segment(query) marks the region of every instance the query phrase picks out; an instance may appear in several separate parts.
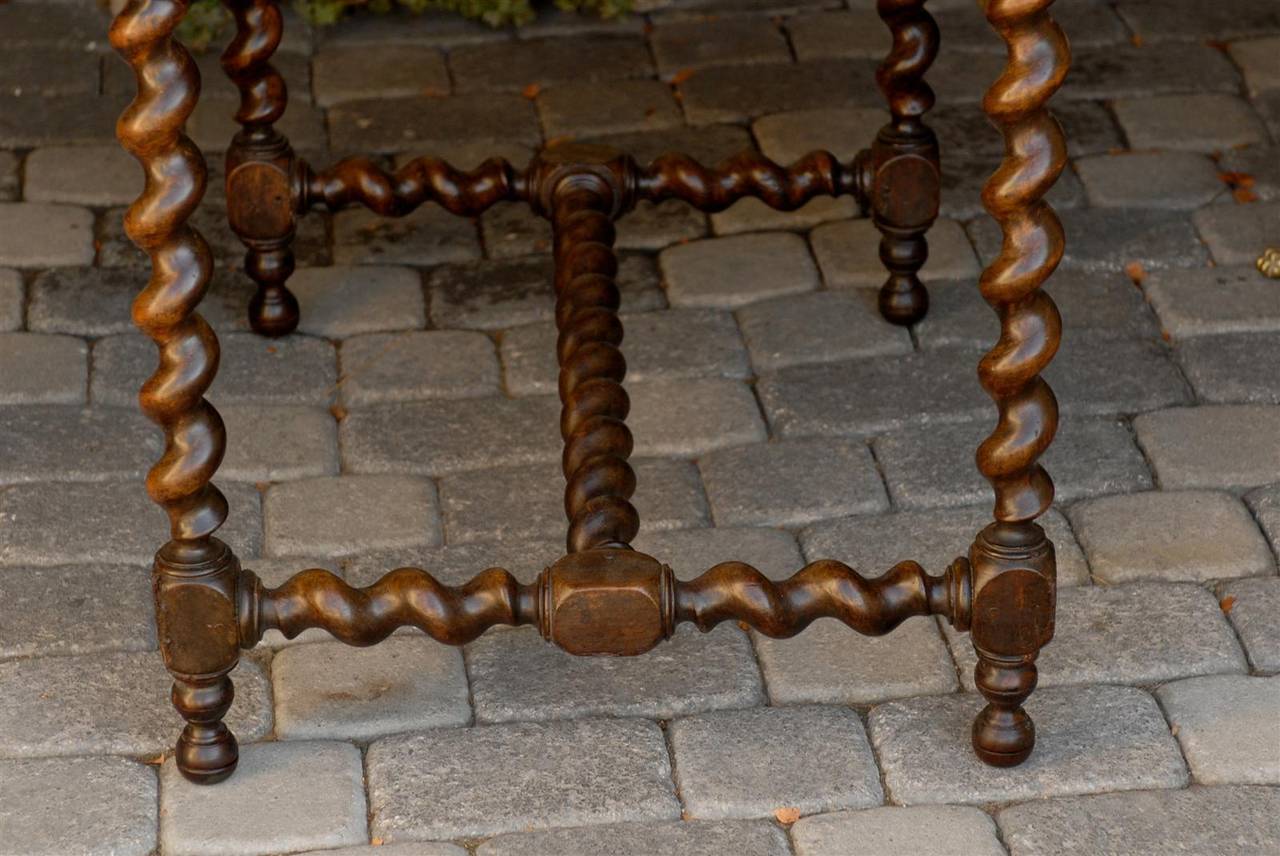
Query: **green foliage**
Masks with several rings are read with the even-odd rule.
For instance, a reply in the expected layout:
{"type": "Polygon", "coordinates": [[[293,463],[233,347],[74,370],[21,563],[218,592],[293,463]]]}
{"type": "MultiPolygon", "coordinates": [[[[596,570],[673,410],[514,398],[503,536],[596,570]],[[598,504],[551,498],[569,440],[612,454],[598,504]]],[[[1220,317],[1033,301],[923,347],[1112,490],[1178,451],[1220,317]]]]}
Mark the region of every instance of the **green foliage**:
{"type": "MultiPolygon", "coordinates": [[[[293,0],[294,6],[302,16],[318,25],[333,25],[353,10],[365,10],[375,13],[387,13],[399,7],[415,13],[436,9],[455,12],[465,17],[482,21],[492,27],[527,24],[536,17],[535,0],[293,0]]],[[[196,49],[203,49],[225,28],[228,18],[219,0],[194,0],[181,34],[185,42],[196,49]]],[[[555,0],[555,5],[562,10],[588,12],[607,19],[630,11],[633,0],[555,0]]]]}

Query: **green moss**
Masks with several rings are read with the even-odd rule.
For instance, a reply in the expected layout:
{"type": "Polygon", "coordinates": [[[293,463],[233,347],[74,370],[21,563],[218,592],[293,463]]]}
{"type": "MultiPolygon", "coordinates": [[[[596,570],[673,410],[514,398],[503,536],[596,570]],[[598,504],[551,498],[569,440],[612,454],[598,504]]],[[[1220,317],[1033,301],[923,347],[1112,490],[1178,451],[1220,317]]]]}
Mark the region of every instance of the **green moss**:
{"type": "MultiPolygon", "coordinates": [[[[387,13],[399,8],[418,13],[434,9],[452,11],[465,17],[481,21],[493,27],[527,24],[536,17],[535,0],[293,0],[293,4],[302,16],[319,25],[335,24],[352,11],[387,13]]],[[[198,49],[205,48],[225,27],[228,19],[219,0],[194,0],[181,35],[188,44],[198,49]]],[[[606,18],[614,17],[630,11],[632,0],[555,0],[555,6],[565,10],[587,12],[606,18]]]]}

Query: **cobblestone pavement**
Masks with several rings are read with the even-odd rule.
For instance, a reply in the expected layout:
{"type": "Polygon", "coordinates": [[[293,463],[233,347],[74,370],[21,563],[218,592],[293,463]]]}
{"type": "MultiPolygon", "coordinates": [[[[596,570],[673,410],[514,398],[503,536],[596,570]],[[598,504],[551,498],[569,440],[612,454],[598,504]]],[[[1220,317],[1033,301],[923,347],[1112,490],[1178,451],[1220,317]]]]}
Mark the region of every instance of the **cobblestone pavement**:
{"type": "MultiPolygon", "coordinates": [[[[571,854],[1235,854],[1280,852],[1280,285],[1257,276],[1249,262],[1280,235],[1280,12],[1275,0],[1059,0],[1078,64],[1056,105],[1071,137],[1072,166],[1054,192],[1072,242],[1051,289],[1066,317],[1066,343],[1050,374],[1065,410],[1061,438],[1047,459],[1061,494],[1047,521],[1062,563],[1059,627],[1030,704],[1041,742],[1027,766],[1003,772],[976,763],[966,733],[977,707],[969,642],[922,618],[877,641],[826,622],[785,643],[723,627],[705,637],[685,628],[670,645],[634,661],[571,660],[527,631],[496,632],[458,652],[407,634],[374,649],[350,650],[315,635],[271,639],[239,666],[232,722],[245,747],[233,781],[202,791],[182,781],[165,755],[178,731],[152,625],[146,564],[165,531],[140,482],[160,443],[133,403],[155,355],[130,326],[129,301],[145,274],[120,225],[139,178],[111,137],[131,84],[86,2],[0,4],[0,558],[0,852],[34,854],[571,854]]],[[[993,414],[974,377],[975,356],[996,328],[974,285],[998,238],[976,197],[1000,150],[976,103],[1003,57],[970,0],[933,5],[947,45],[933,73],[947,169],[946,217],[931,234],[934,313],[910,333],[881,323],[872,306],[881,275],[873,230],[846,201],[817,203],[790,217],[747,203],[709,219],[674,205],[639,211],[621,230],[643,536],[638,544],[691,575],[732,556],[782,575],[826,555],[875,571],[910,556],[939,571],[988,519],[989,494],[971,457],[993,414]]],[[[392,224],[355,212],[308,220],[299,241],[303,331],[269,343],[245,332],[246,285],[216,190],[198,221],[225,264],[205,308],[224,340],[223,370],[213,391],[232,438],[220,481],[234,509],[224,535],[269,583],[318,565],[365,584],[396,564],[419,563],[454,582],[496,562],[528,575],[558,555],[562,529],[546,227],[515,207],[470,224],[429,209],[392,224]]],[[[818,145],[852,156],[884,117],[871,74],[887,38],[866,0],[683,0],[618,25],[551,14],[516,37],[441,18],[359,22],[316,36],[295,25],[279,62],[295,83],[286,130],[315,161],[354,151],[445,154],[467,165],[494,151],[522,159],[548,137],[610,138],[646,157],[675,146],[711,159],[751,144],[782,160],[818,145]]],[[[189,131],[213,153],[229,140],[232,92],[207,56],[207,96],[189,131]]]]}

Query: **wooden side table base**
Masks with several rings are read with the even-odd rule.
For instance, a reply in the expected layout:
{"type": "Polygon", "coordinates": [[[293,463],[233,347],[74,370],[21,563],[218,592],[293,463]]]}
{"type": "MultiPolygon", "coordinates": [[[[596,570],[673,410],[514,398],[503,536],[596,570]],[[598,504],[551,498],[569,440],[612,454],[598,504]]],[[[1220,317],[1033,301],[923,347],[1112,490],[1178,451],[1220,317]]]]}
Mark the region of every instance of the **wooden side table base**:
{"type": "Polygon", "coordinates": [[[530,625],[571,654],[632,656],[658,645],[683,621],[707,630],[723,621],[741,621],[774,638],[793,636],[819,617],[835,617],[863,634],[883,635],[911,616],[937,615],[971,635],[979,656],[975,681],[988,703],[974,721],[973,745],[981,760],[1000,767],[1021,763],[1034,748],[1035,728],[1022,706],[1035,687],[1037,652],[1052,639],[1056,584],[1053,546],[1035,521],[1052,504],[1053,484],[1038,462],[1057,432],[1057,404],[1041,373],[1057,351],[1062,321],[1042,286],[1063,257],[1063,230],[1044,197],[1066,164],[1065,138],[1045,106],[1070,66],[1067,42],[1047,11],[1053,0],[987,0],[986,17],[1009,48],[1009,65],[987,96],[984,109],[1004,133],[1008,153],[983,195],[1005,235],[1001,255],[982,275],[981,291],[1001,320],[1001,338],[980,363],[978,375],[999,410],[999,423],[978,451],[978,466],[995,491],[995,521],[938,576],[909,561],[869,580],[839,561],[815,561],[781,583],[740,562],[721,563],[693,581],[678,581],[666,565],[629,547],[639,530],[623,355],[614,224],[641,200],[681,199],[703,211],[719,211],[748,196],[791,211],[819,196],[853,196],[882,232],[881,254],[889,274],[879,301],[887,320],[908,325],[924,317],[929,300],[918,274],[927,257],[926,233],[939,213],[939,144],[922,119],[934,100],[924,76],[939,46],[937,27],[920,0],[879,0],[878,10],[893,32],[893,49],[877,76],[893,115],[872,146],[849,164],[817,151],[787,168],[749,151],[712,169],[676,153],[642,166],[625,153],[589,146],[561,146],[542,152],[523,170],[496,158],[467,173],[433,157],[414,160],[393,174],[360,157],[317,171],[300,159],[275,127],[286,107],[286,86],[269,63],[283,32],[275,0],[225,0],[239,27],[222,65],[241,90],[240,130],[228,153],[227,186],[230,224],[246,245],[246,270],[259,287],[249,309],[254,330],[276,337],[296,329],[299,306],[287,288],[298,217],[361,204],[384,216],[403,216],[428,201],[470,218],[503,201],[522,201],[553,223],[568,553],[528,585],[494,567],[459,587],[446,587],[423,569],[398,568],[367,588],[354,588],[326,570],[305,570],[275,589],[267,588],[213,535],[226,519],[226,501],[211,482],[226,447],[222,421],[204,398],[217,368],[218,339],[196,310],[212,274],[209,248],[189,223],[206,187],[204,158],[182,130],[199,96],[199,72],[173,36],[189,0],[133,0],[112,27],[112,43],[137,73],[138,97],[119,122],[119,138],[147,171],[147,188],[125,217],[128,234],[151,257],[152,278],[135,302],[134,318],[160,349],[160,367],[142,389],[142,409],[166,431],[166,452],[147,478],[150,494],[169,514],[172,538],[156,555],[154,579],[161,651],[174,678],[173,702],[187,722],[177,748],[177,767],[194,782],[220,782],[236,767],[236,741],[222,721],[233,700],[230,670],[269,628],[292,636],[319,627],[350,645],[375,645],[399,627],[414,626],[446,645],[464,645],[495,625],[530,625]]]}

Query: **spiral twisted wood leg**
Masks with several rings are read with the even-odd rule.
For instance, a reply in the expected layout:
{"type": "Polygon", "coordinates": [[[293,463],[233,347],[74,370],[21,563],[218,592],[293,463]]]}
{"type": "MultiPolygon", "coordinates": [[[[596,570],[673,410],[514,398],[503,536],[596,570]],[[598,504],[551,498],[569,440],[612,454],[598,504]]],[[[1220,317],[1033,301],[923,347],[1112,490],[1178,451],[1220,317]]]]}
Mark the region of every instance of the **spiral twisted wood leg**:
{"type": "Polygon", "coordinates": [[[566,483],[565,504],[569,519],[568,548],[571,553],[605,547],[626,548],[639,530],[639,514],[630,501],[636,487],[636,476],[628,461],[634,441],[625,421],[631,403],[622,385],[627,365],[620,349],[624,331],[617,314],[619,306],[612,191],[606,180],[587,173],[578,180],[565,180],[553,191],[552,218],[554,224],[557,299],[556,315],[559,332],[560,393],[563,404],[561,429],[565,444],[563,462],[566,483]]]}
{"type": "Polygon", "coordinates": [[[277,0],[222,0],[236,20],[237,32],[221,59],[224,70],[241,92],[241,105],[235,117],[242,127],[227,152],[226,189],[230,225],[246,246],[245,270],[258,286],[248,308],[250,325],[261,335],[276,337],[293,333],[299,322],[299,304],[286,285],[296,266],[292,246],[296,231],[296,213],[294,209],[296,158],[287,139],[275,127],[287,108],[287,88],[284,79],[270,63],[283,35],[283,21],[277,0]]]}
{"type": "Polygon", "coordinates": [[[1046,105],[1065,77],[1071,61],[1067,42],[1048,10],[1053,0],[988,0],[986,17],[1010,48],[1006,70],[986,95],[984,109],[1005,135],[1006,157],[984,190],[984,203],[1005,234],[1000,255],[982,274],[980,291],[1001,319],[1001,338],[979,364],[979,378],[999,409],[998,425],[977,451],[978,466],[995,491],[995,522],[980,534],[970,551],[973,593],[972,638],[979,657],[975,675],[977,686],[989,702],[974,723],[973,742],[978,755],[990,765],[1013,766],[1027,759],[1035,743],[1034,725],[1022,706],[1036,685],[1035,658],[1053,634],[1057,571],[1053,547],[1034,520],[1048,509],[1055,493],[1051,479],[1038,461],[1054,438],[1058,420],[1057,399],[1040,375],[1056,353],[1061,339],[1061,320],[1052,299],[1041,288],[1063,258],[1064,236],[1060,222],[1044,198],[1066,165],[1066,139],[1046,105]]]}
{"type": "Polygon", "coordinates": [[[122,145],[140,161],[146,176],[145,189],[125,215],[126,233],[151,259],[151,277],[133,304],[134,323],[159,347],[160,366],[140,390],[142,410],[165,431],[166,449],[146,479],[150,497],[168,513],[172,538],[156,554],[153,580],[160,648],[174,680],[172,700],[187,722],[177,744],[176,761],[184,776],[203,784],[220,780],[232,773],[238,758],[237,742],[222,721],[233,700],[233,687],[228,675],[238,661],[235,591],[240,569],[232,552],[212,535],[226,519],[227,501],[210,481],[223,457],[226,431],[218,414],[203,397],[216,373],[220,351],[214,332],[196,310],[207,288],[212,266],[211,254],[201,235],[187,223],[206,190],[206,165],[200,152],[182,130],[195,105],[200,87],[198,72],[186,50],[172,38],[187,9],[188,0],[132,0],[111,26],[111,42],[135,72],[138,95],[119,120],[117,132],[122,145]]]}
{"type": "Polygon", "coordinates": [[[940,204],[939,152],[936,137],[922,119],[934,103],[934,94],[924,77],[938,53],[939,35],[937,24],[925,8],[925,0],[877,0],[878,13],[892,31],[893,46],[876,77],[889,105],[892,119],[878,134],[869,154],[871,216],[883,236],[879,253],[889,275],[878,296],[882,316],[894,324],[911,325],[923,319],[929,306],[928,293],[918,275],[928,256],[926,233],[936,219],[940,204]]]}

